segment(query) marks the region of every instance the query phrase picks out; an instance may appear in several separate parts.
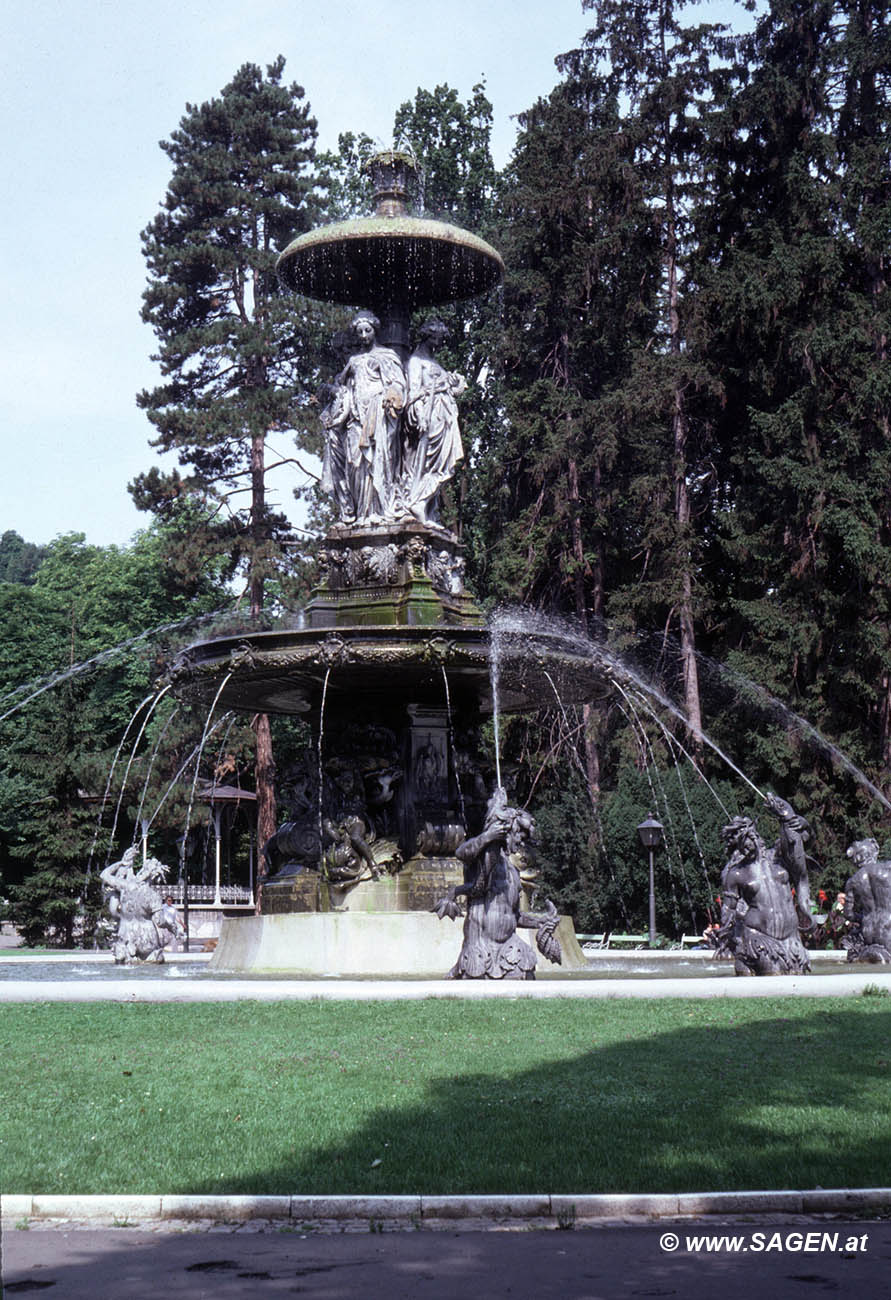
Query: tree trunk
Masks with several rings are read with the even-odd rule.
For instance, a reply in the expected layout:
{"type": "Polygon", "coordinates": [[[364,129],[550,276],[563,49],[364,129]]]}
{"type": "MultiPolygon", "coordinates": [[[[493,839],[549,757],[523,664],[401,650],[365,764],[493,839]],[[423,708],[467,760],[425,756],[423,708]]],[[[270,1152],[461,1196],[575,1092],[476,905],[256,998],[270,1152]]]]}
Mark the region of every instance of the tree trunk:
{"type": "MultiPolygon", "coordinates": [[[[581,526],[580,511],[581,502],[577,462],[574,457],[570,457],[568,464],[569,492],[570,500],[573,504],[572,527],[572,547],[575,564],[574,577],[574,589],[576,612],[583,629],[587,627],[587,611],[585,595],[585,585],[586,565],[581,526]]],[[[583,705],[583,728],[585,755],[585,772],[592,806],[597,810],[600,794],[600,779],[599,756],[594,736],[594,712],[590,703],[583,705]]]]}
{"type": "Polygon", "coordinates": [[[887,771],[891,770],[891,673],[887,672],[883,674],[880,692],[879,710],[880,720],[880,744],[879,749],[883,768],[887,771]]]}
{"type": "MultiPolygon", "coordinates": [[[[678,609],[684,684],[685,715],[694,750],[698,753],[702,747],[702,723],[693,611],[691,561],[689,536],[691,513],[686,475],[687,423],[683,389],[679,374],[675,379],[672,419],[674,484],[675,488],[675,515],[680,543],[681,593],[678,609]]],[[[673,356],[679,359],[681,351],[681,334],[678,299],[677,237],[674,204],[674,184],[669,174],[666,195],[667,234],[666,255],[670,349],[673,356]]]]}
{"type": "MultiPolygon", "coordinates": [[[[277,829],[277,813],[274,781],[275,769],[269,718],[267,714],[257,714],[252,724],[255,735],[255,779],[257,826],[257,882],[255,907],[258,914],[261,912],[263,881],[267,871],[262,848],[277,829]]],[[[251,528],[253,549],[251,557],[249,581],[251,618],[256,621],[262,612],[264,597],[264,580],[263,565],[259,558],[263,541],[263,525],[265,509],[265,435],[255,432],[252,438],[251,453],[251,485],[252,491],[251,528]]]]}

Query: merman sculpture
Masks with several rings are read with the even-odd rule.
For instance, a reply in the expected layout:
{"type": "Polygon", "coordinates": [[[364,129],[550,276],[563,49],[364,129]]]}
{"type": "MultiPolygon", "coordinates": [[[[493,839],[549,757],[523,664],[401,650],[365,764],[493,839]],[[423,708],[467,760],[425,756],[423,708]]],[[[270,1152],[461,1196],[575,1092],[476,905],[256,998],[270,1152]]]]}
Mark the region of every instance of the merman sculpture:
{"type": "Polygon", "coordinates": [[[848,849],[846,855],[858,870],[848,880],[845,887],[844,916],[851,924],[851,931],[843,941],[847,949],[849,962],[861,961],[882,964],[891,963],[891,861],[879,860],[879,846],[874,838],[854,842],[848,849]]]}
{"type": "Polygon", "coordinates": [[[499,787],[489,801],[482,833],[459,844],[455,856],[465,864],[465,879],[462,885],[452,887],[433,909],[440,918],[461,916],[459,896],[467,898],[462,949],[448,977],[454,979],[535,979],[536,954],[517,934],[518,927],[535,930],[538,950],[553,963],[561,964],[561,950],[555,932],[560,916],[549,901],[544,916],[521,911],[521,868],[525,865],[535,826],[531,815],[508,805],[506,792],[499,787]]]}
{"type": "Polygon", "coordinates": [[[124,853],[122,860],[106,867],[99,876],[106,889],[108,911],[119,923],[112,947],[115,964],[131,964],[137,961],[164,963],[164,947],[184,933],[173,906],[165,902],[157,886],[166,880],[168,868],[154,858],[149,858],[137,872],[132,868],[139,849],[134,845],[124,853]]]}
{"type": "Polygon", "coordinates": [[[799,934],[799,921],[788,870],[780,859],[777,848],[767,848],[750,817],[738,816],[722,829],[722,837],[730,854],[721,876],[722,902],[721,924],[716,936],[718,952],[732,955],[737,975],[769,975],[809,972],[810,963],[799,934]]]}

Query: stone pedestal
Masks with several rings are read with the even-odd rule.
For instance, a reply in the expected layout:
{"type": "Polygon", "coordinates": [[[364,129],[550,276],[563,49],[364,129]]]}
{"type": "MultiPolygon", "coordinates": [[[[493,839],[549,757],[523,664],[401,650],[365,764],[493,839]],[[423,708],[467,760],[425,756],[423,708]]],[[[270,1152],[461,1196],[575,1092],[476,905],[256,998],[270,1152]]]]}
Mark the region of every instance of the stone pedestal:
{"type": "Polygon", "coordinates": [[[336,526],[328,533],[326,549],[320,553],[321,581],[314,590],[305,612],[309,629],[416,626],[479,626],[483,622],[481,612],[463,586],[464,561],[462,548],[454,534],[441,526],[405,520],[397,524],[336,526]]]}
{"type": "Polygon", "coordinates": [[[410,860],[403,872],[407,879],[408,908],[413,911],[431,911],[437,902],[446,895],[451,887],[462,883],[464,874],[463,865],[457,858],[439,858],[416,856],[410,860]]]}

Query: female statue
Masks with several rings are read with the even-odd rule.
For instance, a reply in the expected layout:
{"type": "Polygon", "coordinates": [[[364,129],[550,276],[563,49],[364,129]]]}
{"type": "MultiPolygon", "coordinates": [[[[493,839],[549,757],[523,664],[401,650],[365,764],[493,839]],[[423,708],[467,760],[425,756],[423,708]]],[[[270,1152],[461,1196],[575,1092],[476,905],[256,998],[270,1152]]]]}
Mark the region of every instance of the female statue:
{"type": "Polygon", "coordinates": [[[449,333],[441,320],[432,317],[421,329],[421,341],[407,363],[408,394],[404,420],[405,434],[403,457],[402,504],[407,511],[421,522],[438,522],[439,493],[442,484],[452,476],[455,465],[464,457],[458,422],[456,397],[466,390],[466,382],[463,376],[445,370],[435,359],[434,354],[449,333]]]}
{"type": "Polygon", "coordinates": [[[378,523],[393,518],[400,468],[399,421],[406,394],[405,374],[396,351],[376,344],[380,322],[372,312],[360,311],[351,324],[360,347],[336,378],[334,391],[321,415],[326,434],[321,487],[335,496],[343,523],[378,523]]]}

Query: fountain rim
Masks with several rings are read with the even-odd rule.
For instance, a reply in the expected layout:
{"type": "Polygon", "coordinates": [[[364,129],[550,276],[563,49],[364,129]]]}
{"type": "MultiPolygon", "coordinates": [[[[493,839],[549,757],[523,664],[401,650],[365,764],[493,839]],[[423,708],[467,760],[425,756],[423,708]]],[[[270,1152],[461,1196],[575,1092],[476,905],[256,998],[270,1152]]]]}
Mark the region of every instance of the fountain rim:
{"type": "MultiPolygon", "coordinates": [[[[381,624],[360,624],[319,627],[252,629],[205,638],[192,642],[180,652],[180,657],[199,654],[202,649],[215,648],[219,654],[248,647],[273,649],[341,642],[346,644],[363,642],[378,643],[406,642],[423,644],[438,641],[452,642],[456,646],[484,646],[491,649],[492,631],[486,622],[468,625],[442,623],[405,625],[381,624]]],[[[588,659],[566,645],[560,633],[538,632],[536,642],[552,643],[564,658],[588,659]]],[[[507,648],[506,657],[513,658],[512,648],[507,648]]]]}
{"type": "MultiPolygon", "coordinates": [[[[443,670],[460,692],[475,682],[486,689],[471,689],[483,714],[493,707],[490,694],[492,655],[491,633],[485,625],[432,624],[398,625],[393,624],[281,629],[236,633],[194,642],[179,653],[167,676],[176,694],[196,692],[207,697],[224,672],[229,674],[221,703],[238,711],[305,713],[328,671],[334,670],[339,690],[359,677],[365,690],[379,690],[382,676],[405,672],[428,685],[443,670]],[[282,702],[279,681],[293,697],[286,705],[282,702]],[[249,700],[242,687],[249,678],[253,682],[249,700]]],[[[558,638],[546,649],[549,669],[581,671],[571,699],[575,702],[596,698],[604,675],[594,663],[561,645],[558,638]]],[[[540,708],[543,690],[530,685],[542,664],[530,662],[514,681],[513,655],[506,655],[511,666],[499,705],[504,714],[540,708]]]]}
{"type": "Polygon", "coordinates": [[[500,279],[504,271],[504,262],[499,252],[484,239],[460,227],[433,219],[405,216],[377,216],[350,219],[326,224],[298,236],[287,245],[278,256],[276,266],[279,274],[290,284],[294,279],[293,262],[301,253],[328,246],[368,239],[385,241],[406,239],[415,242],[428,242],[453,245],[475,254],[493,264],[500,279]]]}

